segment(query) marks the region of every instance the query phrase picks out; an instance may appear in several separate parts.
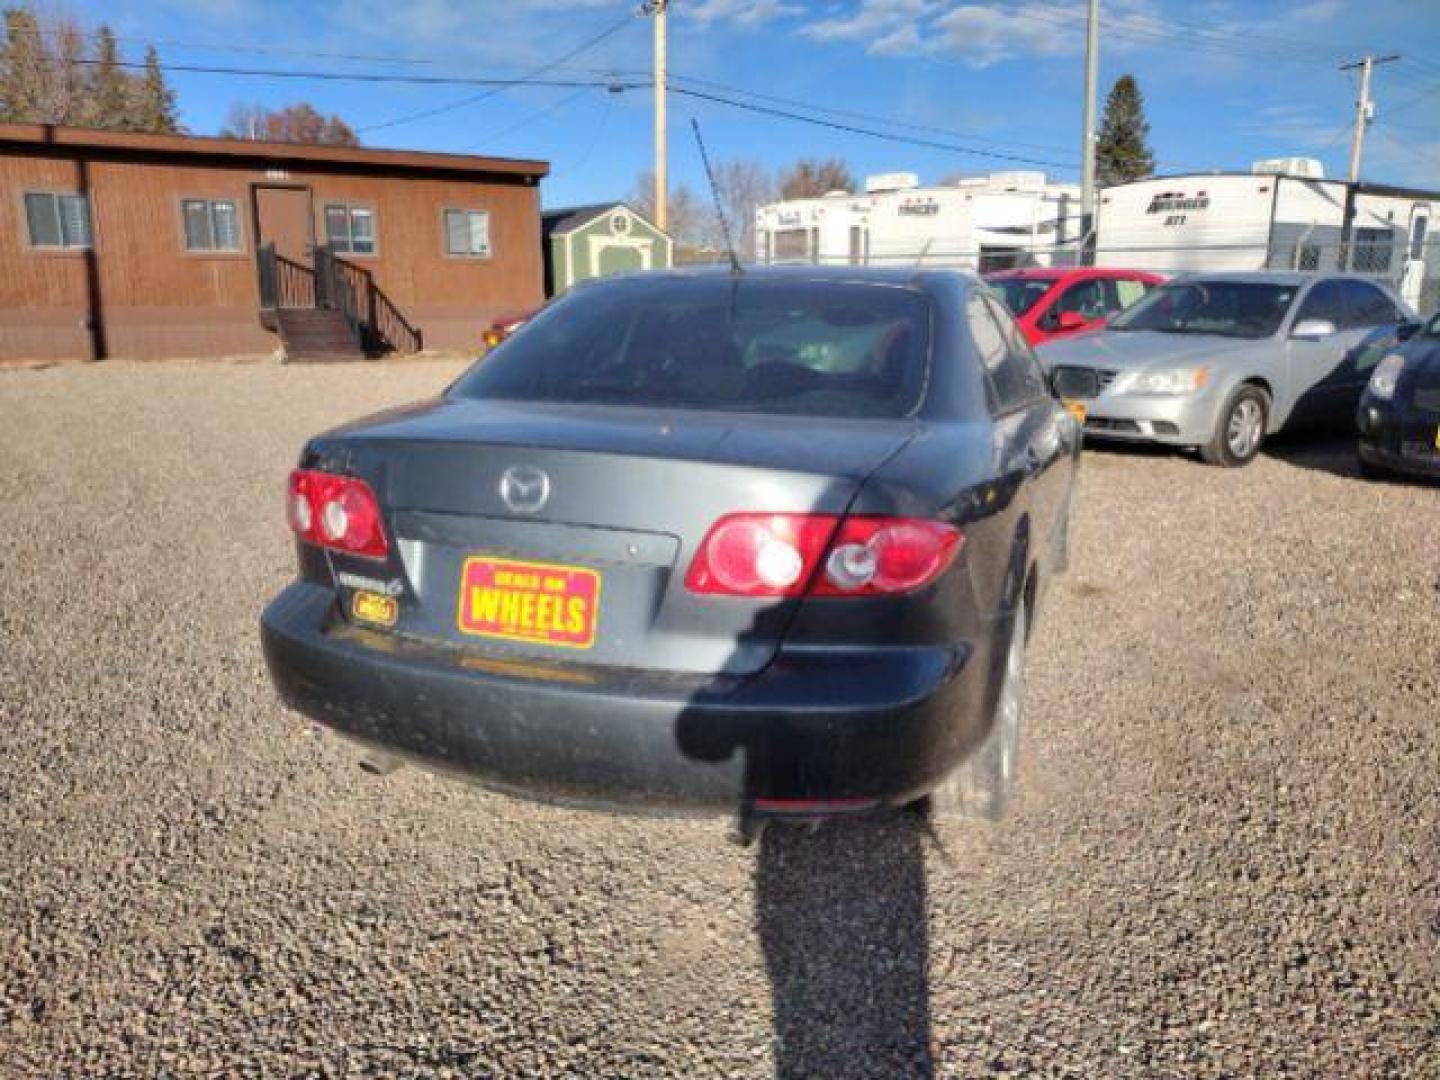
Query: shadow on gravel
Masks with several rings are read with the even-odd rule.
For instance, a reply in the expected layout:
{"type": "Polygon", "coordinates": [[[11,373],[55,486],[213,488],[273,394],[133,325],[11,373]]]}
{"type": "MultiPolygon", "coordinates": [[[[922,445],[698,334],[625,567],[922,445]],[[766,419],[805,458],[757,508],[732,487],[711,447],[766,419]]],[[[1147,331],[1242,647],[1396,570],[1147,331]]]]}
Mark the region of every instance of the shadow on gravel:
{"type": "Polygon", "coordinates": [[[1311,430],[1287,431],[1267,437],[1261,453],[1290,465],[1350,479],[1361,480],[1355,448],[1355,436],[1327,430],[1311,430]]]}
{"type": "Polygon", "coordinates": [[[814,830],[800,825],[772,824],[761,833],[756,882],[757,926],[772,989],[776,1077],[933,1077],[930,1036],[923,819],[917,814],[897,814],[861,819],[831,821],[814,830]]]}

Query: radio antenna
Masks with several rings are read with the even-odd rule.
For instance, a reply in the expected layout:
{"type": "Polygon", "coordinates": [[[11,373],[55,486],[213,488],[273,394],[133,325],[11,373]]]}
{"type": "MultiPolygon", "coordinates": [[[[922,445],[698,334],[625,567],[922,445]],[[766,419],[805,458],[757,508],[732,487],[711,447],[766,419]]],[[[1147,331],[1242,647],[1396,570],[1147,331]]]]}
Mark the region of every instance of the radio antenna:
{"type": "Polygon", "coordinates": [[[709,184],[715,212],[719,222],[729,261],[731,272],[737,278],[742,277],[744,273],[743,267],[739,259],[734,245],[730,228],[722,204],[718,187],[708,156],[698,121],[692,117],[691,122],[709,184]]]}

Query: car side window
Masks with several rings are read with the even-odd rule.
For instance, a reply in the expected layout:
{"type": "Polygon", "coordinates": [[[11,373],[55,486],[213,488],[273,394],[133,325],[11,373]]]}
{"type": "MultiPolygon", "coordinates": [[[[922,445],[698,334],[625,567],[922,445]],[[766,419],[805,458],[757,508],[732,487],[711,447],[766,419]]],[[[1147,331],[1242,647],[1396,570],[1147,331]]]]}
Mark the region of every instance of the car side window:
{"type": "Polygon", "coordinates": [[[1150,288],[1142,281],[1130,279],[1113,279],[1110,283],[1114,289],[1115,311],[1123,310],[1143,297],[1150,288]]]}
{"type": "Polygon", "coordinates": [[[1010,317],[996,302],[975,294],[967,305],[967,318],[978,357],[992,387],[998,411],[1004,413],[1024,405],[1045,394],[1045,383],[1037,359],[1010,317]]]}
{"type": "Polygon", "coordinates": [[[1103,318],[1107,314],[1105,288],[1105,282],[1101,279],[1090,279],[1071,286],[1053,303],[1046,317],[1048,326],[1058,325],[1060,315],[1066,312],[1077,312],[1087,321],[1103,318]]]}
{"type": "Polygon", "coordinates": [[[1347,314],[1345,302],[1345,294],[1340,282],[1335,280],[1324,280],[1314,285],[1307,294],[1296,317],[1295,324],[1308,320],[1324,320],[1330,322],[1339,330],[1347,325],[1347,314]]]}
{"type": "Polygon", "coordinates": [[[1347,315],[1346,326],[1370,328],[1400,321],[1402,317],[1395,304],[1379,289],[1367,282],[1348,280],[1342,283],[1347,303],[1347,315]]]}

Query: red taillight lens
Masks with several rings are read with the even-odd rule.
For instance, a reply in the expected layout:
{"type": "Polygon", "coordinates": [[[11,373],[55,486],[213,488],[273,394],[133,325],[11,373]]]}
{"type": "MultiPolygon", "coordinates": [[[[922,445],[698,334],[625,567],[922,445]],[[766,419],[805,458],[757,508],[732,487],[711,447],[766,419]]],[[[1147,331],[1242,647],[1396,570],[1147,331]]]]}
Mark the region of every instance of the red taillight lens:
{"type": "Polygon", "coordinates": [[[384,558],[388,552],[388,545],[377,500],[369,486],[362,480],[319,471],[297,469],[292,472],[289,481],[288,514],[291,527],[303,541],[335,550],[371,558],[384,558]]]}
{"type": "Polygon", "coordinates": [[[724,516],[711,528],[690,566],[685,584],[696,593],[747,596],[800,596],[816,567],[839,519],[832,515],[742,513],[724,516]]]}
{"type": "Polygon", "coordinates": [[[963,534],[954,526],[930,520],[882,517],[852,517],[845,519],[830,546],[823,574],[817,577],[811,589],[813,595],[896,595],[914,591],[932,582],[952,563],[963,543],[963,534]]]}
{"type": "Polygon", "coordinates": [[[857,517],[841,520],[835,515],[742,513],[724,516],[711,528],[689,568],[685,584],[694,593],[739,596],[797,596],[807,592],[823,596],[895,595],[913,591],[933,581],[950,565],[963,543],[963,534],[953,526],[929,520],[887,517],[857,517]]]}

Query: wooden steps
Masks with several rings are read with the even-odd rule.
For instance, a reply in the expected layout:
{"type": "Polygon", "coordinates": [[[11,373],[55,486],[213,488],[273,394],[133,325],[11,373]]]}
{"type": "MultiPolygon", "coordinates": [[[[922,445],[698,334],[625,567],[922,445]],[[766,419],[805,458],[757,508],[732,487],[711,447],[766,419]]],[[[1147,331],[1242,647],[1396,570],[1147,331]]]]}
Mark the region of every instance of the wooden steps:
{"type": "Polygon", "coordinates": [[[366,355],[346,321],[343,313],[337,310],[317,308],[281,308],[276,311],[276,325],[288,362],[324,362],[365,360],[366,355]]]}

